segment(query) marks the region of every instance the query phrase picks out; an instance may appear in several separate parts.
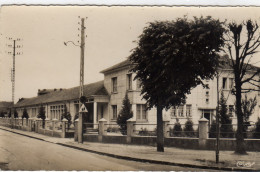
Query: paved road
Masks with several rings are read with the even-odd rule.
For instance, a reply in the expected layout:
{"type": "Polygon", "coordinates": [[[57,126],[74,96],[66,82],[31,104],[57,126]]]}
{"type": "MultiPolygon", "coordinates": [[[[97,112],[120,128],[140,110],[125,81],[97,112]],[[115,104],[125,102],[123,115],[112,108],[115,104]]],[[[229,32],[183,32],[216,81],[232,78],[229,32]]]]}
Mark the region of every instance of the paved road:
{"type": "Polygon", "coordinates": [[[179,170],[192,171],[196,170],[202,171],[203,169],[186,168],[173,166],[144,163],[137,162],[117,159],[109,157],[86,152],[65,147],[56,144],[43,141],[16,134],[6,131],[0,130],[0,169],[3,170],[103,170],[118,170],[116,171],[125,170],[131,171],[140,170],[179,170]]]}

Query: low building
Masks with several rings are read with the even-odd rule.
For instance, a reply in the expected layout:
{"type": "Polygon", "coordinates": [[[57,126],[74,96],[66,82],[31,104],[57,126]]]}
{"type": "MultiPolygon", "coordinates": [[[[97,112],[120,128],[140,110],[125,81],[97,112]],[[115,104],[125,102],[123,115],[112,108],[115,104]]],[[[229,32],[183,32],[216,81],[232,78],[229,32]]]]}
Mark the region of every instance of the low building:
{"type": "MultiPolygon", "coordinates": [[[[104,74],[104,80],[92,84],[84,85],[84,94],[87,98],[87,108],[88,112],[86,116],[86,122],[96,124],[100,118],[105,118],[110,123],[115,123],[119,112],[121,110],[122,102],[127,93],[132,106],[133,116],[137,123],[142,124],[156,124],[156,109],[146,110],[146,102],[141,95],[141,89],[139,80],[134,80],[135,74],[130,71],[133,66],[128,59],[122,62],[100,72],[104,74]]],[[[191,94],[187,95],[186,104],[163,111],[163,116],[164,120],[170,120],[170,124],[174,124],[178,120],[182,125],[186,122],[188,118],[192,120],[194,124],[198,124],[198,120],[203,117],[207,118],[211,123],[214,118],[215,120],[217,101],[217,92],[222,92],[227,100],[228,113],[232,116],[233,123],[236,124],[236,117],[234,112],[235,96],[231,93],[234,86],[234,74],[228,64],[224,64],[219,72],[219,87],[217,91],[217,78],[210,80],[205,80],[204,82],[209,88],[204,88],[200,85],[191,90],[191,94]]],[[[79,87],[76,87],[68,89],[38,90],[38,97],[21,99],[14,105],[17,110],[20,117],[21,116],[25,107],[30,117],[36,117],[40,106],[43,105],[45,108],[47,118],[52,119],[60,119],[66,107],[73,119],[79,111],[79,87]]],[[[250,118],[251,121],[256,121],[259,116],[259,103],[255,109],[254,113],[250,118]]],[[[256,95],[258,101],[260,96],[259,96],[257,92],[249,92],[247,97],[255,97],[256,95]]]]}
{"type": "Polygon", "coordinates": [[[10,112],[10,110],[13,106],[13,102],[11,102],[1,101],[0,104],[0,113],[2,117],[7,117],[10,112]]]}

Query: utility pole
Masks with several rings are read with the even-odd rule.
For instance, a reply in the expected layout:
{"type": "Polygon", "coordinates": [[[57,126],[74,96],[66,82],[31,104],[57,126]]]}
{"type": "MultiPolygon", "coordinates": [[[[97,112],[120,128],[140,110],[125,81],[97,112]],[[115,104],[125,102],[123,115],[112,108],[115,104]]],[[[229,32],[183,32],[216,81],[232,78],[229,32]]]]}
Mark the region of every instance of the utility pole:
{"type": "Polygon", "coordinates": [[[16,50],[15,52],[16,48],[16,40],[13,40],[13,61],[12,76],[11,80],[12,82],[12,100],[14,106],[14,102],[15,88],[15,58],[16,50]]]}
{"type": "MultiPolygon", "coordinates": [[[[21,45],[17,45],[16,41],[21,41],[21,39],[20,38],[14,39],[9,37],[9,38],[6,37],[7,40],[12,41],[12,44],[7,45],[7,47],[12,48],[12,51],[14,52],[8,52],[8,55],[12,55],[13,59],[13,66],[11,70],[11,74],[12,90],[12,102],[14,107],[15,97],[15,59],[16,55],[20,55],[22,54],[21,52],[17,52],[16,49],[16,48],[20,48],[22,47],[21,45]]],[[[14,112],[15,112],[13,107],[13,112],[11,114],[12,121],[12,125],[11,126],[13,127],[14,112]]]]}
{"type": "Polygon", "coordinates": [[[216,115],[216,163],[219,163],[219,140],[220,134],[219,119],[219,73],[217,73],[217,100],[216,115]]]}
{"type": "Polygon", "coordinates": [[[83,92],[84,80],[84,58],[85,42],[85,33],[84,18],[81,18],[81,42],[80,49],[81,47],[80,62],[80,93],[79,98],[83,96],[83,92]]]}
{"type": "MultiPolygon", "coordinates": [[[[81,18],[81,42],[80,46],[81,50],[80,57],[80,91],[79,98],[83,97],[84,78],[84,58],[85,42],[85,33],[84,18],[81,18]]],[[[83,143],[83,112],[79,112],[78,129],[78,141],[79,143],[83,143]]],[[[81,107],[81,101],[79,101],[79,107],[81,107]]]]}
{"type": "MultiPolygon", "coordinates": [[[[75,44],[73,41],[70,41],[64,42],[64,44],[66,47],[68,43],[72,43],[75,46],[79,46],[80,48],[80,81],[79,98],[79,106],[80,108],[78,122],[78,143],[83,143],[83,113],[88,111],[87,110],[86,107],[82,109],[84,109],[83,111],[81,108],[82,104],[86,101],[83,93],[84,87],[84,60],[85,42],[85,29],[86,29],[84,25],[85,19],[83,18],[81,18],[81,41],[80,45],[75,44]]],[[[79,22],[78,24],[80,24],[79,22]]],[[[79,17],[80,19],[80,16],[79,17]]]]}

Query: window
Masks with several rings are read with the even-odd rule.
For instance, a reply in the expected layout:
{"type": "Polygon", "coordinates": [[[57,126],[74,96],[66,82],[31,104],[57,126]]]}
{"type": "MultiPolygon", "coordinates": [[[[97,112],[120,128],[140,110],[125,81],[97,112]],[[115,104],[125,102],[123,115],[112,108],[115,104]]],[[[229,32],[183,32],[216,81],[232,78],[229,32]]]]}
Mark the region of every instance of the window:
{"type": "Polygon", "coordinates": [[[223,89],[227,89],[227,78],[223,78],[222,82],[223,80],[222,85],[223,83],[222,87],[223,89]]]}
{"type": "Polygon", "coordinates": [[[229,89],[231,90],[233,87],[234,83],[234,79],[233,78],[229,78],[229,89]]]}
{"type": "Polygon", "coordinates": [[[50,106],[50,112],[52,119],[57,119],[61,120],[61,117],[64,112],[65,112],[64,108],[65,110],[65,105],[58,105],[54,106],[50,106]]]}
{"type": "Polygon", "coordinates": [[[207,103],[209,103],[209,99],[207,97],[206,102],[207,103]]]}
{"type": "Polygon", "coordinates": [[[113,114],[112,119],[117,119],[117,105],[112,105],[112,114],[113,112],[112,116],[113,114]]]}
{"type": "Polygon", "coordinates": [[[171,118],[177,117],[176,116],[177,111],[175,105],[171,110],[171,118]]]}
{"type": "Polygon", "coordinates": [[[210,95],[209,94],[209,91],[206,91],[206,96],[210,95]]]}
{"type": "Polygon", "coordinates": [[[136,107],[137,111],[136,115],[137,113],[137,119],[140,120],[147,120],[146,109],[146,105],[144,104],[137,104],[136,107]]]}
{"type": "Polygon", "coordinates": [[[138,78],[136,81],[136,85],[138,91],[139,90],[141,89],[141,82],[138,78]]]}
{"type": "Polygon", "coordinates": [[[132,74],[127,74],[127,90],[132,90],[132,74]]]}
{"type": "Polygon", "coordinates": [[[186,105],[186,115],[187,117],[191,117],[192,115],[192,105],[186,105]]]}
{"type": "Polygon", "coordinates": [[[113,77],[115,78],[112,78],[112,92],[115,92],[113,93],[117,92],[117,77],[113,77]]]}
{"type": "Polygon", "coordinates": [[[229,116],[233,117],[234,107],[234,105],[229,105],[229,107],[228,112],[229,116]]]}
{"type": "Polygon", "coordinates": [[[183,117],[184,116],[183,109],[183,105],[180,105],[178,108],[178,115],[179,117],[183,117]]]}

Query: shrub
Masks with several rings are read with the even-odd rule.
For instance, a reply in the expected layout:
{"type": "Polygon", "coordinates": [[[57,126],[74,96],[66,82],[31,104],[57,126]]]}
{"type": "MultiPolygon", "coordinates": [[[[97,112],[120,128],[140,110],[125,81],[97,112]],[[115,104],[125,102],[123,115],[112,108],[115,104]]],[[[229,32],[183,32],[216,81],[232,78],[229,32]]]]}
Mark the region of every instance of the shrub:
{"type": "Polygon", "coordinates": [[[22,118],[24,118],[28,119],[29,117],[28,113],[26,108],[24,108],[22,118]]]}
{"type": "Polygon", "coordinates": [[[209,138],[216,138],[216,122],[217,121],[213,120],[211,125],[210,126],[209,134],[209,138]]]}
{"type": "Polygon", "coordinates": [[[45,111],[45,107],[44,109],[43,105],[41,105],[39,111],[38,116],[37,114],[37,118],[41,118],[42,120],[42,127],[45,128],[45,118],[46,120],[45,111]]]}
{"type": "Polygon", "coordinates": [[[120,127],[120,132],[124,135],[128,134],[127,133],[127,120],[133,117],[133,113],[131,109],[130,99],[129,101],[127,93],[127,91],[123,100],[123,103],[121,111],[120,110],[119,114],[117,118],[117,123],[120,127]]]}
{"type": "Polygon", "coordinates": [[[64,106],[64,112],[61,116],[61,120],[63,120],[63,118],[67,119],[68,121],[68,128],[69,128],[72,122],[71,121],[71,116],[70,112],[67,111],[67,107],[65,103],[64,106]]]}
{"type": "Polygon", "coordinates": [[[18,113],[16,109],[14,109],[14,118],[18,118],[18,113]]]}
{"type": "Polygon", "coordinates": [[[195,133],[193,127],[193,123],[191,119],[188,119],[185,124],[184,131],[185,136],[190,137],[194,137],[195,135],[195,133]]]}
{"type": "Polygon", "coordinates": [[[174,125],[173,129],[170,129],[170,136],[178,137],[182,136],[182,129],[181,124],[177,121],[174,125]]]}

